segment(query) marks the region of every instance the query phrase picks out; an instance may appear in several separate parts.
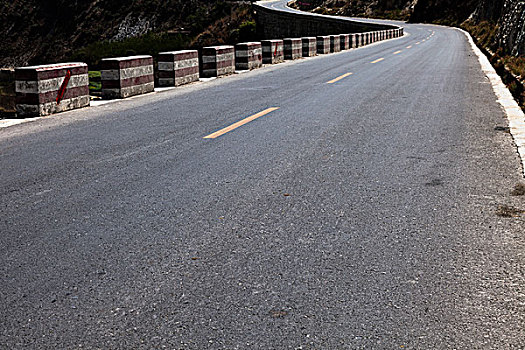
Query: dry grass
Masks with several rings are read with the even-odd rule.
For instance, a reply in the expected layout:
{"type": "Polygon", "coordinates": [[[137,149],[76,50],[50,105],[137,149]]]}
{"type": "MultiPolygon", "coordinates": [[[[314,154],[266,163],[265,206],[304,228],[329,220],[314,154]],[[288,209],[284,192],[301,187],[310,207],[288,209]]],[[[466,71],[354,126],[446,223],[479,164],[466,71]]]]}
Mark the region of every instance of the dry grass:
{"type": "Polygon", "coordinates": [[[525,79],[525,57],[505,56],[501,58],[503,62],[508,68],[508,69],[523,80],[525,79]]]}
{"type": "Polygon", "coordinates": [[[498,26],[492,22],[484,21],[477,23],[473,23],[470,21],[466,21],[459,26],[468,31],[475,39],[477,44],[485,48],[488,48],[496,52],[497,47],[495,45],[495,38],[498,31],[498,26]]]}

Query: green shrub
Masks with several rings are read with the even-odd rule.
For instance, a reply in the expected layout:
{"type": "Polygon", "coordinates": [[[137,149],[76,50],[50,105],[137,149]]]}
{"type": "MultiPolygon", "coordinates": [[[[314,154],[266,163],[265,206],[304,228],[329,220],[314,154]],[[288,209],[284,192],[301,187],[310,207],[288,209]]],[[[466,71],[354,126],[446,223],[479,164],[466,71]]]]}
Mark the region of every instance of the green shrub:
{"type": "Polygon", "coordinates": [[[171,51],[183,49],[187,47],[190,39],[186,36],[179,34],[175,35],[171,35],[164,33],[160,34],[154,33],[149,33],[139,37],[130,38],[120,41],[104,41],[91,44],[73,53],[70,59],[73,61],[79,61],[87,63],[90,69],[96,70],[100,68],[100,62],[102,58],[107,58],[134,55],[151,55],[155,58],[159,52],[166,51],[171,51]]]}
{"type": "Polygon", "coordinates": [[[239,26],[238,30],[239,42],[241,42],[252,41],[257,39],[256,30],[256,22],[254,21],[245,21],[239,26]]]}
{"type": "Polygon", "coordinates": [[[89,87],[90,93],[97,92],[101,92],[102,87],[101,82],[101,72],[99,71],[90,71],[88,72],[89,82],[89,87]]]}

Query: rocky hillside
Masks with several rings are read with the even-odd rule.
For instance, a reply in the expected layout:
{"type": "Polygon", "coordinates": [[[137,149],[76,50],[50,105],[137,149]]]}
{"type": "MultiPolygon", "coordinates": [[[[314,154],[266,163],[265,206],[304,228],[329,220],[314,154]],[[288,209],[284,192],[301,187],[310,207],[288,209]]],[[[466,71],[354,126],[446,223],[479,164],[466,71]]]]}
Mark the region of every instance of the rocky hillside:
{"type": "Polygon", "coordinates": [[[399,19],[408,20],[412,12],[417,0],[296,0],[292,2],[291,6],[301,10],[310,11],[323,14],[338,15],[358,17],[367,17],[393,19],[399,19]]]}
{"type": "MultiPolygon", "coordinates": [[[[216,21],[229,23],[227,18],[234,14],[237,18],[240,7],[249,7],[248,1],[201,0],[135,0],[131,1],[113,0],[0,0],[0,66],[19,66],[61,61],[70,57],[78,50],[88,45],[100,42],[116,42],[135,37],[140,37],[147,33],[157,33],[173,37],[178,35],[189,43],[216,21]]],[[[221,29],[227,33],[235,29],[227,26],[221,29]]]]}
{"type": "Polygon", "coordinates": [[[293,6],[303,10],[327,14],[409,20],[411,22],[423,22],[459,26],[465,24],[470,28],[482,23],[484,30],[493,31],[490,40],[490,46],[496,50],[501,49],[507,54],[516,56],[525,55],[525,2],[520,0],[385,0],[295,0],[293,6]]]}
{"type": "Polygon", "coordinates": [[[516,56],[521,56],[525,55],[525,2],[518,0],[467,0],[459,2],[454,0],[419,0],[416,5],[410,19],[411,22],[427,22],[440,23],[452,25],[464,25],[475,30],[476,25],[482,24],[486,27],[491,27],[494,32],[488,43],[493,50],[501,49],[504,53],[516,56]]]}

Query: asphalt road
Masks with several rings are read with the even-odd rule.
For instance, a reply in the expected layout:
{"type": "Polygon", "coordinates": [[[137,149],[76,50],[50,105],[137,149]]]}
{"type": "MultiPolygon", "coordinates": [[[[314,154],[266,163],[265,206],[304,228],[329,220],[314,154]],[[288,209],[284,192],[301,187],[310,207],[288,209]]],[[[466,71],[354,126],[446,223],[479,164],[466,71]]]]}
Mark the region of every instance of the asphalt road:
{"type": "Polygon", "coordinates": [[[267,67],[263,69],[92,108],[65,113],[0,130],[0,287],[0,348],[21,349],[525,349],[525,217],[498,217],[498,206],[505,205],[525,209],[525,198],[509,194],[520,179],[520,165],[510,134],[494,129],[506,125],[505,116],[464,35],[453,29],[422,25],[406,25],[407,36],[354,50],[267,67]],[[279,108],[212,140],[205,136],[273,106],[279,108]]]}

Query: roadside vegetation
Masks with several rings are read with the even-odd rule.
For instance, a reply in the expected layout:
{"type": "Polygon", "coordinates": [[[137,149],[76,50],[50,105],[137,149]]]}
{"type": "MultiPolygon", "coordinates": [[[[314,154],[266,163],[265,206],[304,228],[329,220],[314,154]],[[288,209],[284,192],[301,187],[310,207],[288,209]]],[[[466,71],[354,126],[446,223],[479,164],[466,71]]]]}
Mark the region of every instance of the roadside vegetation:
{"type": "Polygon", "coordinates": [[[105,40],[92,43],[75,51],[69,56],[68,60],[85,62],[94,71],[100,70],[100,63],[103,58],[137,55],[151,55],[155,59],[159,52],[189,49],[199,49],[205,46],[225,44],[234,44],[238,42],[256,40],[256,26],[251,6],[246,4],[235,4],[224,2],[219,2],[209,11],[205,14],[206,8],[198,9],[195,15],[190,16],[189,20],[192,24],[187,28],[172,31],[156,32],[150,32],[146,34],[121,40],[105,40]],[[214,19],[211,23],[209,19],[214,19]]]}
{"type": "Polygon", "coordinates": [[[470,33],[476,43],[484,52],[488,56],[491,63],[520,105],[525,111],[525,57],[521,56],[514,56],[506,54],[503,49],[499,48],[496,43],[496,35],[498,31],[498,26],[494,23],[487,21],[482,21],[478,23],[473,23],[470,21],[466,21],[461,24],[461,27],[470,33]]]}

